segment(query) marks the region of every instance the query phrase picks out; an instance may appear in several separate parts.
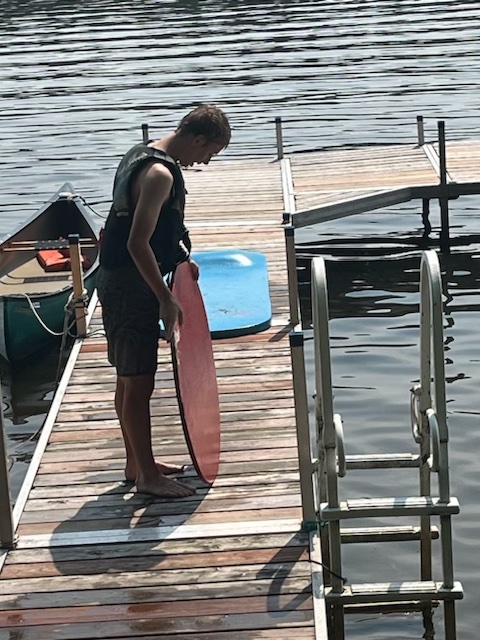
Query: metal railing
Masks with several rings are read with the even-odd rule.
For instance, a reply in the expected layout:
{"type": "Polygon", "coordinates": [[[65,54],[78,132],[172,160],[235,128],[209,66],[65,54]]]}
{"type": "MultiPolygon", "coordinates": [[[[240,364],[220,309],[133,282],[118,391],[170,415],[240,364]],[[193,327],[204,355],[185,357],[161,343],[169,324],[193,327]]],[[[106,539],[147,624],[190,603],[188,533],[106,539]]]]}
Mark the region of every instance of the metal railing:
{"type": "MultiPolygon", "coordinates": [[[[434,250],[423,252],[420,269],[420,304],[421,324],[420,347],[421,356],[420,369],[421,388],[413,390],[420,399],[420,421],[416,426],[422,444],[428,448],[427,440],[431,440],[432,455],[429,459],[429,469],[423,473],[429,474],[430,470],[438,474],[438,485],[440,502],[447,504],[450,500],[450,492],[448,446],[449,439],[447,422],[445,376],[442,286],[441,274],[438,256],[434,250]]],[[[440,517],[442,553],[443,579],[444,587],[451,589],[454,585],[451,515],[444,515],[440,517]]],[[[445,600],[445,638],[454,640],[456,636],[455,600],[445,600]]],[[[422,532],[422,567],[429,564],[431,574],[431,543],[427,541],[426,525],[422,532]],[[430,561],[425,557],[430,550],[430,561]]],[[[421,478],[426,485],[420,487],[426,490],[430,481],[421,478]]],[[[421,579],[430,579],[427,575],[421,579]]]]}

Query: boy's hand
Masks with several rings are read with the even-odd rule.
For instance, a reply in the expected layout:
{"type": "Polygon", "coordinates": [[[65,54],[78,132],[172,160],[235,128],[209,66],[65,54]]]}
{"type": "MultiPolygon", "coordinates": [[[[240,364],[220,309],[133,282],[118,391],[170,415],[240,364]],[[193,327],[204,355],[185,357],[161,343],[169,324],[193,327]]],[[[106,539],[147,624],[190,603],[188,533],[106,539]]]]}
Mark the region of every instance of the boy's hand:
{"type": "Polygon", "coordinates": [[[165,329],[165,338],[168,342],[172,342],[176,332],[183,322],[183,313],[180,305],[172,294],[161,301],[160,306],[160,317],[163,322],[165,329]]]}
{"type": "Polygon", "coordinates": [[[199,267],[198,265],[193,259],[189,258],[188,261],[194,280],[197,281],[199,278],[199,267]]]}

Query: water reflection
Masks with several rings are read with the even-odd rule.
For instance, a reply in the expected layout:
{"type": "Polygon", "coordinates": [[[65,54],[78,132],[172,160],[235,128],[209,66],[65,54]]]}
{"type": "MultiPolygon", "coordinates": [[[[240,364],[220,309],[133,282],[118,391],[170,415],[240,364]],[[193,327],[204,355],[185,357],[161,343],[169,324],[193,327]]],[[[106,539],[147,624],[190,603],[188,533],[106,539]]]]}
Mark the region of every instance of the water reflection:
{"type": "Polygon", "coordinates": [[[35,447],[52,400],[58,359],[58,350],[52,349],[46,352],[41,352],[35,360],[15,370],[6,362],[0,359],[0,371],[4,412],[4,424],[7,441],[7,453],[11,470],[11,489],[13,500],[15,500],[35,447]]]}
{"type": "MultiPolygon", "coordinates": [[[[327,260],[327,277],[331,318],[347,318],[364,317],[374,314],[386,317],[405,316],[418,313],[419,305],[419,279],[420,255],[418,252],[400,257],[369,259],[357,259],[327,260]]],[[[480,311],[480,279],[479,264],[480,254],[464,252],[441,256],[442,283],[445,304],[444,310],[447,324],[451,313],[480,311]]],[[[303,257],[298,258],[302,318],[306,327],[311,324],[311,304],[310,297],[311,275],[311,258],[316,254],[313,250],[310,257],[303,251],[303,257]]]]}

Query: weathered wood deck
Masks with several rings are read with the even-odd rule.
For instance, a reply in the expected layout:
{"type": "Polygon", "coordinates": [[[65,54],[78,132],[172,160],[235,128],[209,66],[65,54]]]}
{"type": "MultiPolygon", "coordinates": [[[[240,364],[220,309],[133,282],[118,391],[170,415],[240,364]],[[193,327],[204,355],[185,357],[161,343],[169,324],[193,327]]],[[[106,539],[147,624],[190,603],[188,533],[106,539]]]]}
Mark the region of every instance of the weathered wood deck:
{"type": "MultiPolygon", "coordinates": [[[[188,217],[195,249],[233,247],[263,251],[267,255],[273,312],[272,328],[260,334],[214,342],[221,404],[222,446],[220,475],[212,488],[207,488],[190,472],[186,477],[199,489],[195,497],[177,501],[155,500],[136,494],[123,483],[123,454],[120,430],[113,410],[114,372],[107,364],[105,339],[97,333],[75,347],[15,510],[19,539],[17,548],[0,559],[0,640],[159,639],[221,640],[288,639],[326,639],[322,599],[312,597],[312,571],[319,575],[319,564],[309,562],[313,541],[299,529],[302,520],[290,354],[287,281],[284,234],[281,224],[282,212],[310,211],[298,225],[348,214],[353,209],[367,210],[379,194],[420,187],[435,191],[439,176],[425,150],[406,145],[294,156],[290,161],[291,185],[285,180],[284,163],[259,160],[215,162],[207,171],[187,171],[188,217]]],[[[189,463],[178,414],[168,349],[162,347],[152,408],[156,454],[178,463],[189,463]]],[[[449,144],[449,176],[467,192],[478,193],[479,143],[449,144]]],[[[100,328],[100,309],[93,313],[92,329],[100,328]]]]}
{"type": "MultiPolygon", "coordinates": [[[[18,527],[19,545],[9,553],[0,576],[0,637],[39,640],[94,638],[201,638],[205,640],[271,638],[323,639],[319,632],[315,635],[308,534],[301,532],[301,507],[289,343],[288,302],[284,233],[281,224],[283,201],[279,165],[260,160],[246,163],[217,163],[213,170],[187,172],[188,214],[195,250],[232,246],[262,251],[267,255],[273,315],[272,328],[260,334],[214,342],[222,416],[222,448],[220,474],[212,488],[205,487],[191,471],[186,476],[199,492],[189,500],[167,501],[136,494],[122,482],[124,462],[121,435],[113,407],[115,372],[107,363],[105,338],[97,334],[84,341],[69,377],[54,425],[18,527]]],[[[157,385],[152,404],[155,450],[159,456],[177,463],[190,462],[178,414],[168,348],[160,348],[157,385]]],[[[90,328],[100,327],[100,308],[96,308],[90,328]]]]}
{"type": "Polygon", "coordinates": [[[444,191],[440,188],[440,164],[438,144],[403,144],[383,146],[379,145],[337,150],[329,150],[294,155],[287,159],[291,178],[289,190],[291,194],[289,212],[293,214],[292,221],[295,226],[299,227],[373,210],[421,198],[437,198],[444,194],[447,198],[480,193],[480,141],[448,141],[446,145],[446,185],[444,191]]]}

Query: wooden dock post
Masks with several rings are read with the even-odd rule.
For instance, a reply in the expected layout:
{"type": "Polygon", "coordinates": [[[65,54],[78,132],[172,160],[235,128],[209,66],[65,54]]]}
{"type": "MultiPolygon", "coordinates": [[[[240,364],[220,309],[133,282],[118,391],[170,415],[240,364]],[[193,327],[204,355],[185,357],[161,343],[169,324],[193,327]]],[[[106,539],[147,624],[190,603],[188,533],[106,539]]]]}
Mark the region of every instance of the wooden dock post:
{"type": "MultiPolygon", "coordinates": [[[[0,548],[5,549],[13,549],[15,539],[12,512],[10,488],[9,482],[8,467],[4,429],[4,425],[3,404],[0,408],[0,548]]],[[[0,384],[0,393],[1,391],[1,382],[0,384]]]]}
{"type": "Polygon", "coordinates": [[[450,248],[449,225],[449,215],[447,189],[446,147],[445,136],[445,121],[438,121],[438,136],[439,158],[440,180],[440,196],[439,200],[441,219],[440,242],[440,246],[441,250],[448,252],[450,248]]]}
{"type": "Polygon", "coordinates": [[[142,123],[142,139],[144,144],[148,144],[149,138],[149,125],[144,123],[143,125],[142,123]]]}
{"type": "Polygon", "coordinates": [[[83,273],[81,258],[79,236],[78,234],[72,234],[68,236],[70,251],[70,256],[73,284],[73,297],[75,301],[74,308],[75,308],[76,328],[78,337],[85,337],[87,332],[86,325],[86,311],[83,299],[84,292],[83,273]]]}

